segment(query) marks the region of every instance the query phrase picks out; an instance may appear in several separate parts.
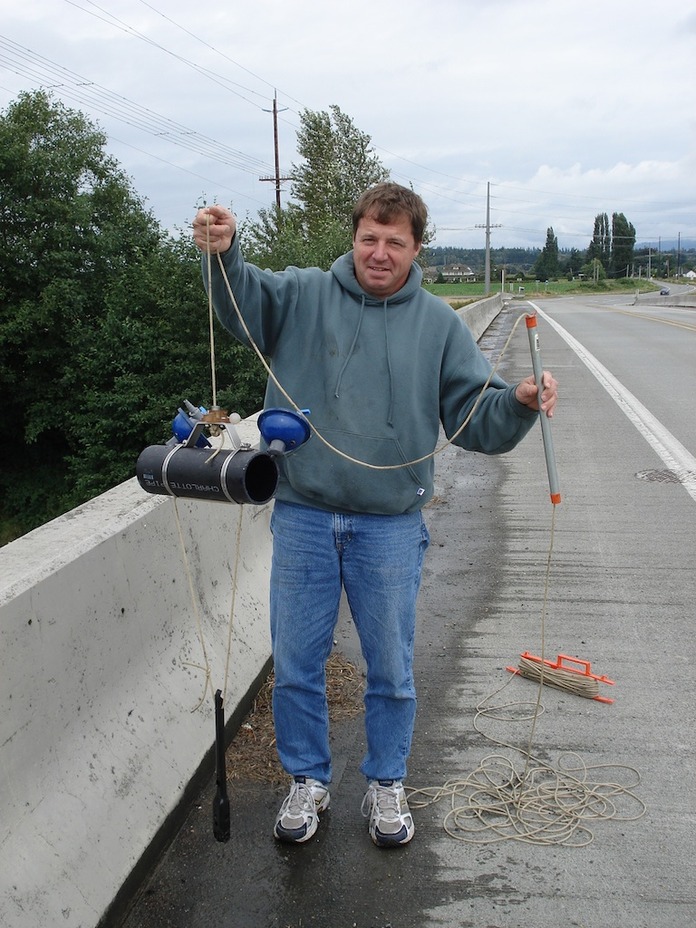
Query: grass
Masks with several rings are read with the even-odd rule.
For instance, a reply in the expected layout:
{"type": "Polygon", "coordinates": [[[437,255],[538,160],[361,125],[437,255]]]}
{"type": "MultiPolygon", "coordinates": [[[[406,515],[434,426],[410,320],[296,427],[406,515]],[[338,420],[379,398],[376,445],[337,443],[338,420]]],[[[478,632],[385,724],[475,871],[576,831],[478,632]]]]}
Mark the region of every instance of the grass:
{"type": "MultiPolygon", "coordinates": [[[[649,292],[659,289],[659,286],[644,279],[620,278],[595,282],[589,281],[570,281],[563,279],[546,282],[525,280],[521,281],[506,281],[506,296],[520,295],[519,287],[524,287],[524,296],[533,296],[538,297],[546,295],[558,296],[587,293],[636,292],[649,292]]],[[[449,300],[453,298],[464,301],[479,299],[485,292],[485,285],[483,281],[478,282],[455,284],[425,284],[425,289],[437,296],[449,300]]],[[[500,281],[491,281],[490,292],[492,296],[500,291],[500,281]]]]}

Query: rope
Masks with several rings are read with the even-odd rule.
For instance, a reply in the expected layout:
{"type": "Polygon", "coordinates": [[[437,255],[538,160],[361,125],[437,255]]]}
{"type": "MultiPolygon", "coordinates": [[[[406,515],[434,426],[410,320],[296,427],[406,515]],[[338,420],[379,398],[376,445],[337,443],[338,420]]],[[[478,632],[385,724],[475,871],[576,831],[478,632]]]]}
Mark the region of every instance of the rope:
{"type": "Polygon", "coordinates": [[[231,644],[234,625],[234,618],[237,592],[238,588],[237,582],[239,561],[241,545],[242,528],[244,505],[239,505],[239,514],[237,526],[235,559],[232,578],[232,593],[228,626],[228,636],[223,691],[222,689],[223,702],[226,695],[228,682],[231,651],[231,644]]]}
{"type": "MultiPolygon", "coordinates": [[[[207,651],[198,598],[195,593],[194,583],[184,539],[180,516],[176,497],[172,496],[178,536],[191,603],[195,618],[197,634],[202,651],[203,665],[183,660],[184,665],[203,671],[205,678],[203,692],[197,704],[191,711],[195,712],[203,705],[208,689],[213,693],[211,669],[207,651]]],[[[224,702],[228,683],[237,589],[237,580],[241,541],[243,513],[243,506],[240,505],[236,536],[236,546],[235,559],[232,577],[232,595],[228,625],[224,680],[222,696],[224,702]]],[[[210,247],[210,217],[207,216],[206,232],[207,254],[208,307],[212,398],[212,406],[217,408],[217,393],[214,324],[214,311],[212,299],[212,271],[210,247]]],[[[223,432],[221,444],[211,454],[206,463],[210,463],[224,447],[226,433],[223,432]]]]}
{"type": "MultiPolygon", "coordinates": [[[[514,334],[524,315],[520,315],[515,321],[501,352],[488,377],[482,387],[470,411],[458,429],[447,441],[427,454],[407,462],[390,465],[377,465],[357,459],[338,449],[323,436],[310,420],[307,420],[311,431],[328,449],[349,462],[372,470],[381,471],[395,470],[414,466],[436,456],[452,445],[469,423],[477,409],[485,392],[496,373],[503,359],[514,334]]],[[[221,256],[217,253],[218,263],[226,290],[236,314],[250,345],[256,354],[269,377],[294,410],[301,412],[301,408],[285,389],[276,376],[257,345],[244,319],[226,273],[221,256]]],[[[208,250],[208,263],[210,263],[210,254],[208,250]]]]}
{"type": "Polygon", "coordinates": [[[173,496],[174,512],[180,546],[182,554],[191,602],[196,623],[197,634],[201,647],[204,662],[203,666],[189,662],[183,661],[185,666],[191,666],[204,671],[205,675],[204,688],[200,700],[191,711],[195,712],[199,709],[205,700],[206,693],[211,684],[211,672],[202,625],[198,599],[195,594],[193,579],[183,536],[183,532],[178,507],[177,498],[173,496]]]}
{"type": "MultiPolygon", "coordinates": [[[[449,798],[450,806],[442,826],[449,836],[459,841],[482,845],[511,840],[539,845],[588,846],[595,838],[590,822],[613,820],[626,822],[640,819],[647,809],[634,791],[642,779],[634,767],[619,765],[586,765],[575,752],[561,754],[556,768],[535,756],[532,750],[538,719],[544,711],[541,699],[543,684],[558,680],[552,669],[538,664],[533,667],[539,684],[536,703],[513,702],[493,704],[493,700],[514,680],[514,675],[501,687],[477,705],[473,726],[486,740],[519,753],[525,760],[520,774],[510,758],[501,754],[488,754],[469,776],[449,780],[439,787],[407,788],[408,802],[414,808],[422,808],[449,798]],[[486,733],[480,725],[481,718],[506,722],[531,721],[526,749],[486,733]],[[610,769],[627,777],[626,783],[600,778],[600,772],[610,769]]],[[[541,643],[543,659],[550,570],[555,522],[554,504],[545,578],[541,622],[541,643]]],[[[584,678],[565,672],[567,677],[584,678]]]]}
{"type": "MultiPolygon", "coordinates": [[[[201,646],[203,665],[188,661],[181,661],[185,666],[189,666],[202,671],[205,677],[203,691],[198,702],[191,711],[195,712],[203,705],[208,688],[214,696],[211,667],[207,651],[198,597],[195,593],[193,577],[183,536],[183,532],[176,497],[172,497],[174,508],[175,519],[192,608],[194,613],[198,639],[201,646]]],[[[240,554],[244,507],[240,504],[236,535],[236,548],[234,564],[232,574],[232,593],[228,626],[224,678],[224,684],[222,690],[223,703],[227,692],[234,625],[234,618],[238,585],[237,580],[240,554]]]]}
{"type": "Polygon", "coordinates": [[[542,665],[521,654],[518,670],[520,675],[532,680],[541,682],[552,687],[563,690],[572,694],[592,699],[599,694],[599,682],[591,676],[573,673],[562,668],[554,668],[542,665]]]}
{"type": "Polygon", "coordinates": [[[592,843],[594,836],[590,823],[611,820],[625,822],[638,820],[645,812],[645,806],[633,790],[640,782],[640,775],[634,768],[609,765],[586,766],[575,752],[567,752],[561,756],[558,767],[554,768],[540,761],[528,768],[524,779],[519,776],[512,761],[504,755],[492,754],[485,757],[477,769],[466,778],[448,780],[442,787],[407,790],[409,805],[417,809],[448,798],[451,806],[444,819],[443,828],[450,837],[466,843],[485,845],[510,840],[531,844],[584,847],[592,843]],[[629,771],[633,782],[621,783],[601,778],[600,771],[629,771]]]}
{"type": "MultiPolygon", "coordinates": [[[[550,584],[550,575],[555,535],[556,504],[553,504],[550,531],[549,546],[546,559],[540,625],[541,653],[542,667],[544,667],[543,661],[545,656],[546,622],[548,610],[548,599],[550,584]]],[[[543,679],[543,670],[537,693],[537,698],[528,742],[527,759],[528,764],[536,729],[537,720],[541,709],[541,698],[543,679]]],[[[522,779],[526,779],[527,767],[526,767],[522,779]]]]}
{"type": "Polygon", "coordinates": [[[212,297],[212,267],[210,247],[210,215],[206,213],[206,233],[207,257],[208,310],[210,354],[212,393],[212,406],[217,408],[217,392],[216,369],[214,325],[214,311],[212,297]]]}

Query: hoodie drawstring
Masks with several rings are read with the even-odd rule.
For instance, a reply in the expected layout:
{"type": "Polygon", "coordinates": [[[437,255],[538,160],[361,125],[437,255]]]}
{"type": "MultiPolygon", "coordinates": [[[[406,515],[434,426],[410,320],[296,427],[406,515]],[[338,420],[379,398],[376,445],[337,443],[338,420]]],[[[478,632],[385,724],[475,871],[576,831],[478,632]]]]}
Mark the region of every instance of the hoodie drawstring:
{"type": "Polygon", "coordinates": [[[394,386],[391,359],[389,340],[389,333],[387,311],[387,300],[385,299],[383,305],[384,330],[385,336],[385,346],[387,366],[389,382],[390,398],[389,402],[387,422],[389,426],[393,426],[394,392],[394,386]]]}
{"type": "MultiPolygon", "coordinates": [[[[389,306],[386,298],[383,302],[383,313],[385,340],[385,346],[390,395],[387,421],[390,426],[393,425],[394,395],[394,384],[389,342],[389,332],[387,311],[389,306]]],[[[360,333],[366,305],[365,296],[362,295],[358,323],[347,355],[338,375],[334,394],[335,398],[339,398],[342,379],[346,369],[353,355],[360,333]]]]}
{"type": "Polygon", "coordinates": [[[343,375],[352,356],[358,339],[365,310],[365,297],[362,295],[358,322],[350,348],[345,361],[340,370],[335,389],[335,398],[339,398],[339,393],[343,375]]]}

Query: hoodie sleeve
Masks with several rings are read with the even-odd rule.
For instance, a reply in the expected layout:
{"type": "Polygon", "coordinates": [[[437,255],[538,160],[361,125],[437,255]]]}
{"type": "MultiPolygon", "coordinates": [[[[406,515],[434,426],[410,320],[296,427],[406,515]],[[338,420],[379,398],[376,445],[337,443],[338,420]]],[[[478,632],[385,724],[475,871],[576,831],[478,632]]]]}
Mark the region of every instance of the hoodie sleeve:
{"type": "MultiPolygon", "coordinates": [[[[296,269],[290,268],[281,272],[260,269],[244,261],[236,235],[231,246],[221,257],[234,300],[231,296],[217,259],[213,256],[211,274],[213,306],[220,322],[242,343],[249,346],[250,342],[245,327],[261,351],[268,356],[272,356],[284,323],[297,304],[299,285],[296,269]]],[[[207,255],[202,256],[203,285],[208,288],[207,255]]]]}
{"type": "Polygon", "coordinates": [[[454,331],[443,361],[443,375],[441,382],[440,416],[446,434],[451,440],[474,409],[471,419],[453,443],[468,450],[489,454],[505,453],[515,447],[532,428],[538,417],[538,413],[518,401],[515,396],[516,385],[509,385],[496,374],[482,396],[481,390],[492,370],[491,366],[480,350],[468,328],[458,318],[457,323],[461,331],[454,331]]]}

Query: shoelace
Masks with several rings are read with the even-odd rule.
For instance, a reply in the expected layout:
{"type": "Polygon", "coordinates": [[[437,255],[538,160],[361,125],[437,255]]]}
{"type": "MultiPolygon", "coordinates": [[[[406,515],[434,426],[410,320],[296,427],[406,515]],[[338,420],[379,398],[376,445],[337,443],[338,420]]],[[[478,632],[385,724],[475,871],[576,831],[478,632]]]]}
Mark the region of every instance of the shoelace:
{"type": "Polygon", "coordinates": [[[299,782],[294,782],[289,793],[284,802],[281,810],[281,814],[288,812],[297,813],[313,811],[315,808],[315,802],[310,788],[307,784],[299,782]]]}
{"type": "Polygon", "coordinates": [[[401,806],[399,800],[399,795],[398,788],[394,787],[387,787],[375,784],[370,787],[363,800],[361,811],[364,817],[368,817],[370,815],[373,805],[380,819],[394,821],[400,819],[401,806]]]}

